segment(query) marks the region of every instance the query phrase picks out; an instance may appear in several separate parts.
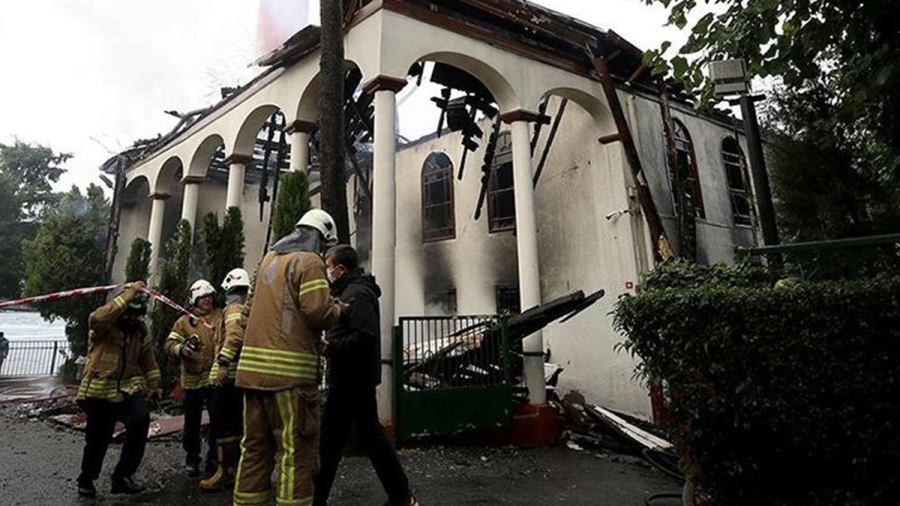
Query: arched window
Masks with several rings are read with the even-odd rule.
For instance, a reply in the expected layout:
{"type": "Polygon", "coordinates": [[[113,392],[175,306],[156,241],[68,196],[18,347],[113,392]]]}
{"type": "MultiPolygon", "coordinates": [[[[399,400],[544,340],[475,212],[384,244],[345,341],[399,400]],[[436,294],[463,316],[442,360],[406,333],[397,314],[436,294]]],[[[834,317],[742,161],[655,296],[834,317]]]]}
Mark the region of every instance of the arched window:
{"type": "MultiPolygon", "coordinates": [[[[684,124],[677,120],[673,120],[676,149],[676,155],[679,173],[685,178],[684,185],[685,196],[688,202],[692,203],[696,217],[705,218],[705,212],[693,143],[689,133],[684,124]]],[[[669,166],[673,192],[673,197],[676,213],[679,213],[679,200],[676,185],[675,168],[669,166]]]]}
{"type": "Polygon", "coordinates": [[[489,233],[515,230],[516,226],[515,203],[511,134],[508,130],[500,134],[497,141],[496,151],[494,156],[488,190],[488,203],[489,233]]]}
{"type": "Polygon", "coordinates": [[[452,176],[453,170],[453,163],[446,154],[437,152],[429,155],[424,164],[422,172],[422,203],[423,225],[423,240],[428,241],[434,241],[455,238],[454,197],[452,176]]]}
{"type": "Polygon", "coordinates": [[[727,179],[734,222],[737,225],[751,225],[752,204],[753,200],[749,184],[749,176],[746,162],[738,141],[733,137],[726,137],[722,143],[722,156],[727,179]]]}

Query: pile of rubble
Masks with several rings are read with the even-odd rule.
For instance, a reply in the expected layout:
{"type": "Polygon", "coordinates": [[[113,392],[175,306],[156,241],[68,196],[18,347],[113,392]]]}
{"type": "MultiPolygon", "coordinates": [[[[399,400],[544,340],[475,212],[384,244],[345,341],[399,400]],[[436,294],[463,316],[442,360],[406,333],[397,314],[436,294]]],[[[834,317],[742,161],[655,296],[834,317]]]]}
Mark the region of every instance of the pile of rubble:
{"type": "Polygon", "coordinates": [[[673,445],[665,440],[659,428],[651,424],[605,408],[587,403],[583,395],[576,391],[571,391],[561,399],[555,398],[550,401],[557,411],[563,431],[562,437],[569,448],[578,451],[606,452],[642,458],[661,471],[680,481],[684,480],[680,467],[680,462],[673,445]]]}

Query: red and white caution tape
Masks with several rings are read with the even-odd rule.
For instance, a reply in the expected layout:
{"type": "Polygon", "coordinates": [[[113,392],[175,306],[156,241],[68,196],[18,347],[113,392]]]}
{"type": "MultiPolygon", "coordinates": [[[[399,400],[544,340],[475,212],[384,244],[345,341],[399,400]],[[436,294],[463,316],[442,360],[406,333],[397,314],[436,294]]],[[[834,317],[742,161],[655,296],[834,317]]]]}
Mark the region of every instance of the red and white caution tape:
{"type": "Polygon", "coordinates": [[[205,319],[199,316],[195,315],[185,308],[181,306],[156,290],[149,288],[143,288],[142,291],[173,309],[198,320],[205,326],[210,329],[215,328],[208,323],[205,319]]]}
{"type": "MultiPolygon", "coordinates": [[[[130,286],[129,284],[112,285],[75,289],[44,295],[8,301],[4,301],[0,302],[0,309],[21,305],[27,305],[41,302],[58,300],[63,298],[83,296],[92,294],[108,292],[117,289],[130,286]]],[[[204,319],[192,313],[161,293],[151,288],[143,288],[142,291],[146,293],[151,297],[157,300],[181,313],[189,316],[198,320],[206,327],[212,329],[213,327],[204,319]]]]}
{"type": "Polygon", "coordinates": [[[69,297],[81,296],[112,291],[125,285],[110,285],[106,286],[83,288],[64,291],[45,295],[32,297],[9,301],[0,302],[0,309],[14,306],[32,304],[40,302],[56,300],[69,297]]]}

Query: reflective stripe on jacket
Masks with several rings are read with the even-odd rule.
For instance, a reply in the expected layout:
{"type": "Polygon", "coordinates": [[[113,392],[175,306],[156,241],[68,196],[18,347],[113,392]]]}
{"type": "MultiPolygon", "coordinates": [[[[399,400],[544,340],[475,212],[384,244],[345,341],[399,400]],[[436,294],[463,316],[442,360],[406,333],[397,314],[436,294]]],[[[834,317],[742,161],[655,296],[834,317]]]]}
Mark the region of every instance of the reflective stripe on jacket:
{"type": "Polygon", "coordinates": [[[242,346],[243,332],[243,316],[244,304],[238,301],[226,304],[220,324],[216,326],[216,361],[212,366],[209,377],[211,382],[218,374],[220,361],[230,364],[227,377],[228,381],[235,381],[237,373],[237,361],[242,346]]]}
{"type": "Polygon", "coordinates": [[[214,328],[211,329],[201,323],[199,319],[184,315],[179,318],[174,325],[166,341],[166,349],[172,355],[181,358],[181,386],[188,391],[209,386],[209,374],[215,358],[216,352],[215,330],[222,317],[222,309],[214,308],[209,314],[201,316],[214,328]],[[181,353],[183,348],[194,334],[200,342],[199,349],[195,351],[191,357],[184,357],[181,353]]]}
{"type": "Polygon", "coordinates": [[[108,303],[94,311],[89,318],[90,330],[88,354],[81,383],[77,393],[77,399],[91,398],[117,402],[122,401],[124,397],[141,391],[148,387],[154,389],[159,388],[160,374],[154,355],[152,338],[145,325],[141,322],[135,332],[126,333],[116,323],[120,316],[125,312],[127,305],[139,292],[134,289],[129,289],[108,303]]]}
{"type": "Polygon", "coordinates": [[[304,386],[315,386],[318,382],[322,360],[319,354],[319,345],[322,332],[336,323],[340,315],[340,308],[331,297],[323,260],[318,255],[308,252],[294,252],[283,254],[270,252],[262,260],[257,271],[252,294],[244,307],[245,325],[236,381],[238,387],[258,390],[277,391],[304,386]]]}

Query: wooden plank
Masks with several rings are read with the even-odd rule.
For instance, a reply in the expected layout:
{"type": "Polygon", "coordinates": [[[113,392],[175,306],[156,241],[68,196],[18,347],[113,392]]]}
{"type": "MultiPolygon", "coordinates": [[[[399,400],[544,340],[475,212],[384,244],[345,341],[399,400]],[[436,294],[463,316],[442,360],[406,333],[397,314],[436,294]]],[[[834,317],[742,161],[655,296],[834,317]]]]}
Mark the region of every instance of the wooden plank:
{"type": "Polygon", "coordinates": [[[617,92],[617,88],[609,70],[606,59],[601,56],[597,56],[593,47],[588,46],[588,53],[600,80],[618,131],[619,137],[622,142],[627,160],[632,172],[643,214],[648,225],[654,248],[654,257],[658,261],[674,258],[674,254],[662,224],[658,211],[647,183],[645,173],[620,101],[617,92]]]}

